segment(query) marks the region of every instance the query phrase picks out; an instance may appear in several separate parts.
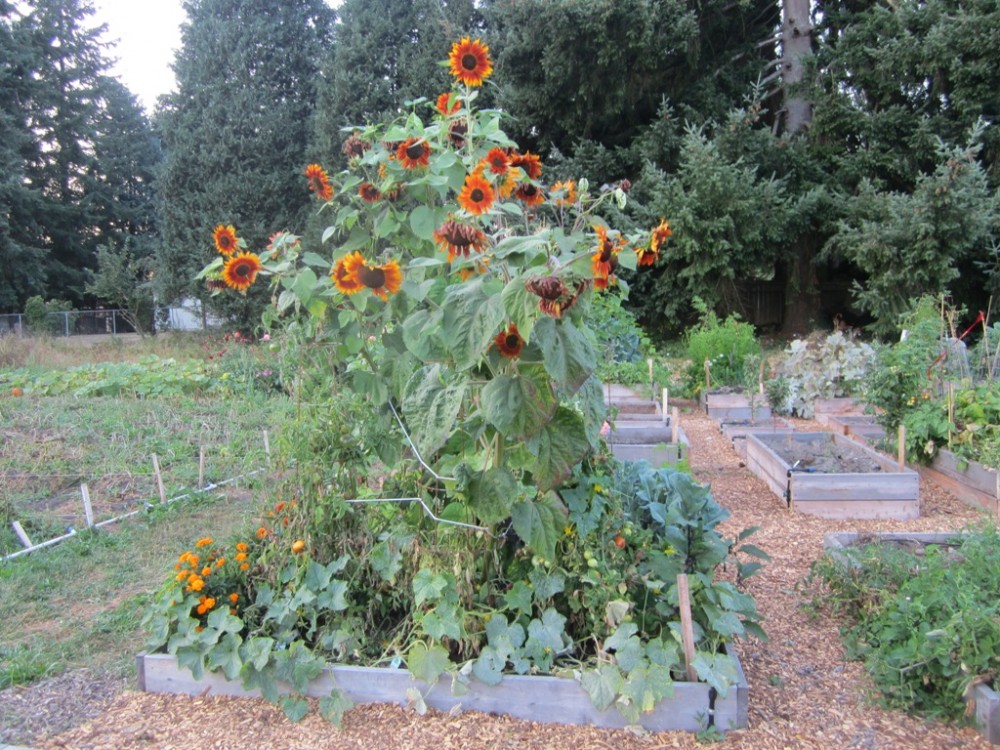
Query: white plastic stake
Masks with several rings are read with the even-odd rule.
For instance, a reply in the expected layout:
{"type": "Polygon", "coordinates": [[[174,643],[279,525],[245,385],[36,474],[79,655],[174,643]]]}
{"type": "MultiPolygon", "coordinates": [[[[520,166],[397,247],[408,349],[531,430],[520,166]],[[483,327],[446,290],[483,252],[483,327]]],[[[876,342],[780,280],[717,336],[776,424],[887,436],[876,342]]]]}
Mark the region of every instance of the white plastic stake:
{"type": "Polygon", "coordinates": [[[675,406],[671,410],[671,442],[676,445],[679,441],[679,408],[675,406]]]}
{"type": "Polygon", "coordinates": [[[29,548],[34,546],[30,539],[19,522],[14,520],[12,523],[13,530],[24,547],[29,548]]]}
{"type": "Polygon", "coordinates": [[[661,409],[662,417],[665,424],[667,420],[668,410],[668,388],[662,388],[661,401],[661,409]]]}
{"type": "Polygon", "coordinates": [[[161,503],[166,503],[167,500],[160,469],[156,454],[152,454],[152,461],[159,494],[161,503]]]}
{"type": "Polygon", "coordinates": [[[80,485],[80,491],[82,499],[86,524],[88,528],[92,528],[94,525],[94,520],[92,506],[88,488],[85,482],[80,485]]]}
{"type": "Polygon", "coordinates": [[[204,487],[205,457],[205,452],[204,447],[202,444],[199,448],[199,463],[198,486],[199,488],[204,487]]]}
{"type": "Polygon", "coordinates": [[[267,457],[268,462],[270,464],[271,456],[268,431],[264,429],[263,434],[263,438],[265,453],[267,457]]]}

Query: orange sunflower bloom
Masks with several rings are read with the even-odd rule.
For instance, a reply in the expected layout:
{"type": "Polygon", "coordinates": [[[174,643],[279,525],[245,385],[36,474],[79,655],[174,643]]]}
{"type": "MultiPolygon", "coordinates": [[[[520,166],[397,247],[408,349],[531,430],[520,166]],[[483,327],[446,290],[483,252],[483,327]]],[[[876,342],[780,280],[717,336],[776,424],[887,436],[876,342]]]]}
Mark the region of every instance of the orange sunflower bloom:
{"type": "Polygon", "coordinates": [[[215,227],[213,234],[214,243],[218,252],[227,257],[232,255],[237,250],[239,241],[236,236],[236,231],[234,225],[220,225],[215,227]]]}
{"type": "Polygon", "coordinates": [[[510,165],[516,167],[520,167],[527,175],[532,180],[537,180],[541,177],[543,168],[540,156],[530,152],[518,153],[516,152],[510,155],[510,165]]]}
{"type": "Polygon", "coordinates": [[[606,228],[602,226],[594,226],[598,241],[598,247],[592,258],[591,267],[595,277],[607,279],[613,272],[617,264],[617,255],[621,250],[624,243],[620,237],[616,240],[611,239],[606,228]]]}
{"type": "Polygon", "coordinates": [[[510,167],[510,158],[506,151],[500,148],[492,148],[487,154],[485,161],[491,173],[498,175],[505,175],[510,167]]]}
{"type": "Polygon", "coordinates": [[[365,202],[374,203],[382,199],[382,194],[375,185],[370,182],[364,182],[359,186],[358,193],[365,202]]]}
{"type": "Polygon", "coordinates": [[[520,335],[515,323],[510,323],[507,329],[500,332],[494,339],[494,343],[501,355],[510,358],[515,358],[520,354],[525,343],[524,339],[520,335]]]}
{"type": "Polygon", "coordinates": [[[363,286],[357,278],[356,270],[365,263],[361,252],[355,251],[339,259],[336,263],[330,275],[337,290],[346,295],[352,295],[362,290],[363,286]]]}
{"type": "Polygon", "coordinates": [[[449,219],[433,232],[434,242],[442,249],[447,251],[449,263],[459,257],[469,257],[471,250],[481,254],[485,249],[487,244],[487,237],[479,228],[458,222],[453,219],[449,219]]]}
{"type": "Polygon", "coordinates": [[[326,171],[318,164],[311,164],[306,167],[305,174],[309,183],[309,189],[316,193],[318,197],[325,201],[331,200],[333,196],[333,190],[326,171]]]}
{"type": "Polygon", "coordinates": [[[465,210],[474,215],[480,215],[489,210],[495,200],[495,194],[491,184],[481,175],[475,173],[467,176],[462,190],[458,197],[458,202],[465,210]]]}
{"type": "Polygon", "coordinates": [[[430,148],[426,140],[411,137],[402,142],[395,150],[395,156],[406,169],[415,169],[428,166],[430,153],[430,148]]]}
{"type": "Polygon", "coordinates": [[[353,277],[364,287],[369,289],[384,301],[388,300],[388,295],[397,293],[401,287],[403,278],[402,272],[398,262],[393,260],[385,264],[379,265],[371,265],[364,261],[351,269],[353,277]]]}
{"type": "Polygon", "coordinates": [[[557,182],[550,187],[550,196],[558,207],[563,207],[574,204],[577,200],[577,189],[576,182],[571,180],[557,182]]]}
{"type": "Polygon", "coordinates": [[[465,37],[453,44],[449,57],[450,71],[457,81],[461,82],[468,86],[477,87],[493,72],[488,46],[483,43],[478,39],[472,41],[469,37],[465,37]]]}
{"type": "Polygon", "coordinates": [[[544,202],[544,193],[536,186],[527,182],[527,184],[518,185],[514,192],[514,197],[529,206],[537,206],[544,202]]]}
{"type": "Polygon", "coordinates": [[[673,236],[668,221],[661,219],[659,225],[652,230],[650,238],[650,246],[653,252],[659,253],[669,237],[673,236]]]}
{"type": "Polygon", "coordinates": [[[223,281],[231,288],[241,291],[248,289],[254,282],[257,274],[262,267],[259,257],[253,253],[243,253],[233,256],[225,262],[222,273],[223,281]]]}
{"type": "Polygon", "coordinates": [[[459,111],[461,107],[461,103],[456,99],[452,100],[452,92],[446,92],[439,95],[436,101],[436,108],[439,113],[445,116],[453,114],[459,111]],[[448,102],[451,102],[450,107],[448,102]]]}

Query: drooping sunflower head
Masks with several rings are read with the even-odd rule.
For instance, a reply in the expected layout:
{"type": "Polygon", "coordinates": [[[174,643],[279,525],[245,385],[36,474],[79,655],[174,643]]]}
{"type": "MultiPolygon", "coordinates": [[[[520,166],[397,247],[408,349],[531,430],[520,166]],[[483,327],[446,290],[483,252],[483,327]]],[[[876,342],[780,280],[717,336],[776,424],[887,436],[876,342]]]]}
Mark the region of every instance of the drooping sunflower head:
{"type": "Polygon", "coordinates": [[[446,92],[439,95],[436,101],[436,110],[442,115],[446,116],[457,113],[461,108],[461,102],[450,92],[446,92]]]}
{"type": "Polygon", "coordinates": [[[514,358],[519,356],[525,343],[524,339],[520,336],[518,329],[515,323],[510,323],[506,330],[502,330],[494,339],[494,343],[501,355],[510,358],[514,358]]]}
{"type": "Polygon", "coordinates": [[[407,139],[398,145],[395,150],[395,155],[398,161],[407,169],[415,169],[428,166],[430,154],[430,148],[426,140],[414,137],[407,139]]]}
{"type": "Polygon", "coordinates": [[[254,282],[257,274],[262,267],[259,257],[253,253],[240,253],[230,258],[225,262],[222,273],[223,280],[229,287],[242,292],[247,290],[254,282]]]}
{"type": "Polygon", "coordinates": [[[650,237],[650,247],[653,252],[658,254],[668,239],[672,234],[669,224],[666,220],[661,219],[661,221],[652,231],[650,237]]]}
{"type": "Polygon", "coordinates": [[[356,269],[364,264],[364,259],[360,252],[355,251],[337,260],[330,274],[332,280],[338,291],[345,295],[351,295],[361,291],[364,287],[357,278],[356,269]]]}
{"type": "Polygon", "coordinates": [[[556,319],[561,318],[563,313],[573,306],[587,285],[588,281],[582,280],[576,284],[575,289],[571,289],[556,275],[532,277],[525,281],[525,289],[540,298],[539,309],[547,315],[556,319]]]}
{"type": "Polygon", "coordinates": [[[368,203],[375,203],[382,199],[382,194],[374,184],[366,181],[359,186],[358,193],[363,200],[368,203]]]}
{"type": "Polygon", "coordinates": [[[449,141],[452,146],[457,149],[461,149],[465,144],[466,136],[468,132],[468,124],[466,120],[462,119],[458,119],[451,122],[449,126],[448,135],[449,141]]]}
{"type": "Polygon", "coordinates": [[[577,200],[577,189],[576,182],[571,180],[557,182],[550,187],[550,196],[556,205],[560,207],[564,207],[574,204],[577,200]]]}
{"type": "Polygon", "coordinates": [[[635,250],[637,258],[637,265],[641,267],[644,266],[654,266],[659,256],[659,252],[653,248],[652,242],[648,245],[642,246],[636,246],[635,250]]]}
{"type": "Polygon", "coordinates": [[[397,293],[401,287],[403,278],[402,272],[398,262],[393,260],[381,265],[371,265],[365,262],[358,266],[354,272],[354,277],[365,287],[369,289],[384,301],[388,300],[388,295],[397,293]]]}
{"type": "Polygon", "coordinates": [[[535,185],[530,183],[525,183],[517,186],[514,192],[514,196],[519,200],[529,206],[537,206],[544,202],[544,194],[542,190],[535,185]]]}
{"type": "Polygon", "coordinates": [[[472,40],[468,37],[464,37],[460,41],[453,44],[449,57],[449,66],[450,72],[456,80],[468,86],[476,87],[480,86],[486,78],[490,76],[493,71],[489,48],[480,39],[472,40]]]}
{"type": "Polygon", "coordinates": [[[449,263],[459,257],[469,257],[471,250],[481,254],[486,247],[487,241],[486,235],[478,228],[450,218],[434,231],[433,236],[435,243],[442,249],[447,250],[449,263]]]}
{"type": "Polygon", "coordinates": [[[309,164],[304,172],[309,184],[309,189],[315,193],[319,198],[325,201],[331,200],[333,196],[333,190],[326,171],[318,164],[309,164]]]}
{"type": "Polygon", "coordinates": [[[236,231],[234,225],[220,225],[215,227],[213,234],[214,243],[218,252],[227,257],[232,256],[234,252],[238,249],[239,241],[236,235],[236,231]]]}
{"type": "Polygon", "coordinates": [[[510,159],[511,166],[520,167],[531,180],[540,180],[543,169],[541,159],[539,155],[527,151],[522,154],[517,152],[511,154],[510,159]]]}
{"type": "Polygon", "coordinates": [[[495,194],[493,188],[487,180],[478,172],[467,176],[462,190],[458,197],[458,201],[462,208],[474,215],[481,215],[490,209],[495,199],[495,194]]]}
{"type": "Polygon", "coordinates": [[[343,154],[349,158],[361,158],[367,150],[371,148],[371,144],[361,139],[356,133],[352,133],[345,141],[342,147],[343,154]]]}

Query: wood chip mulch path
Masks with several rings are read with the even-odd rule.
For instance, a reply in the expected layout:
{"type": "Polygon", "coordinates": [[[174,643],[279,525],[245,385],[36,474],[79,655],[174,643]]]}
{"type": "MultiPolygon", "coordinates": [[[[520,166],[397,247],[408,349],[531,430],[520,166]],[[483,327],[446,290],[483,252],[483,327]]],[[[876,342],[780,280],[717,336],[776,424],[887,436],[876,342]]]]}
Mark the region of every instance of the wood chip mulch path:
{"type": "MultiPolygon", "coordinates": [[[[764,617],[769,642],[742,641],[736,648],[749,680],[749,728],[730,732],[714,746],[722,749],[783,750],[790,748],[885,750],[956,748],[983,750],[992,747],[972,728],[929,722],[875,706],[871,700],[872,686],[861,665],[845,660],[838,631],[845,621],[815,608],[812,601],[823,594],[815,583],[804,584],[812,562],[821,554],[824,534],[835,531],[938,531],[958,529],[976,521],[981,514],[926,481],[921,482],[921,517],[912,521],[830,521],[790,512],[763,482],[749,472],[714,422],[699,412],[686,410],[681,421],[691,443],[691,464],[699,480],[711,483],[713,494],[733,514],[723,527],[728,536],[750,525],[761,528],[750,540],[768,552],[772,560],[747,585],[764,617]]],[[[47,750],[168,750],[194,748],[201,750],[300,750],[305,748],[435,750],[466,748],[598,749],[645,750],[704,747],[694,735],[679,732],[649,733],[541,724],[472,712],[453,715],[432,712],[423,718],[410,710],[390,705],[364,705],[349,712],[339,730],[313,714],[297,724],[286,720],[280,710],[262,700],[210,696],[192,697],[124,692],[99,716],[38,744],[47,750]]],[[[799,428],[817,426],[800,421],[799,428]]]]}

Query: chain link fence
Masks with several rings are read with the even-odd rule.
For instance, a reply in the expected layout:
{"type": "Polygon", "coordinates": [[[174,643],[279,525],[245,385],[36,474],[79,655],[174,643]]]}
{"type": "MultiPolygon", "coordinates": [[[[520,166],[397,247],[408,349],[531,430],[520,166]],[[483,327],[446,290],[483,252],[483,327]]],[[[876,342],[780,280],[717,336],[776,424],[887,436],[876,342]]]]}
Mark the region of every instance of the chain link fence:
{"type": "Polygon", "coordinates": [[[128,322],[122,310],[118,309],[103,309],[101,310],[76,310],[47,313],[43,319],[30,321],[23,313],[0,314],[0,335],[10,334],[17,335],[31,335],[46,334],[56,336],[93,335],[101,334],[116,335],[135,332],[135,328],[128,322]]]}

